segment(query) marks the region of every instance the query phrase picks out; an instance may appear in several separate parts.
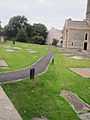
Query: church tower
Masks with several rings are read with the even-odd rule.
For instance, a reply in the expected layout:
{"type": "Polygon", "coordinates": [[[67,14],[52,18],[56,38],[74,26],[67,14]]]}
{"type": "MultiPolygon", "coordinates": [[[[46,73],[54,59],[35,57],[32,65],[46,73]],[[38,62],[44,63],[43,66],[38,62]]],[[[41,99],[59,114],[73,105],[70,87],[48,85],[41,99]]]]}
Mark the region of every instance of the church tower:
{"type": "Polygon", "coordinates": [[[90,20],[90,0],[87,0],[87,5],[86,18],[88,20],[90,20]]]}

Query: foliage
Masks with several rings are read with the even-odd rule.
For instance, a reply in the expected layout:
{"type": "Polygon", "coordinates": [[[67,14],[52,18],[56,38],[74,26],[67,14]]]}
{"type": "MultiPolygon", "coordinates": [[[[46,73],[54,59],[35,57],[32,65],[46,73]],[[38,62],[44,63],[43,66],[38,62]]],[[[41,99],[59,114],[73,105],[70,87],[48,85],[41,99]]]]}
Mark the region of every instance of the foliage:
{"type": "Polygon", "coordinates": [[[59,41],[60,40],[54,39],[53,40],[52,44],[53,46],[57,46],[57,45],[59,41]]]}
{"type": "Polygon", "coordinates": [[[32,27],[33,32],[32,33],[32,42],[38,44],[45,44],[46,43],[47,33],[47,29],[45,25],[38,23],[40,24],[34,24],[32,27]]]}
{"type": "Polygon", "coordinates": [[[43,36],[36,35],[32,37],[32,43],[38,44],[42,45],[45,44],[46,41],[45,41],[43,36]]]}
{"type": "Polygon", "coordinates": [[[0,20],[0,22],[0,33],[2,29],[1,22],[0,20]]]}
{"type": "Polygon", "coordinates": [[[12,17],[9,21],[8,25],[6,25],[4,29],[7,36],[10,38],[16,37],[17,34],[19,30],[23,28],[25,31],[26,29],[28,20],[27,19],[25,16],[16,16],[12,17]]]}
{"type": "Polygon", "coordinates": [[[33,27],[33,35],[43,36],[45,40],[47,37],[47,29],[45,25],[38,23],[40,24],[34,24],[33,27]]]}
{"type": "Polygon", "coordinates": [[[23,42],[27,42],[28,41],[28,37],[26,31],[22,28],[18,30],[16,37],[16,41],[23,42]]]}
{"type": "Polygon", "coordinates": [[[7,37],[7,38],[12,40],[12,38],[16,38],[18,42],[19,41],[24,42],[30,42],[38,44],[41,43],[39,44],[44,44],[46,43],[47,33],[47,29],[45,25],[41,24],[36,24],[30,25],[28,22],[27,18],[24,16],[16,16],[12,17],[9,21],[8,26],[7,24],[4,28],[5,33],[7,37]],[[27,40],[28,37],[28,41],[27,40]],[[23,33],[25,34],[22,34],[23,33]]]}

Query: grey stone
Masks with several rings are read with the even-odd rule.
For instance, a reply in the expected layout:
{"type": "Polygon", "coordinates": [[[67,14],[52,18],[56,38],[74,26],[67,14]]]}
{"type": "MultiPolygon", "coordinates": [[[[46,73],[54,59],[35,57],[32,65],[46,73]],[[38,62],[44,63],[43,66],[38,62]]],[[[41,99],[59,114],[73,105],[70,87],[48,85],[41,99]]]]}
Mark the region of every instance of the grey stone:
{"type": "Polygon", "coordinates": [[[5,93],[1,87],[0,88],[0,120],[22,120],[22,119],[18,112],[17,112],[15,108],[8,97],[5,93]]]}
{"type": "Polygon", "coordinates": [[[0,67],[8,67],[8,65],[4,60],[0,60],[0,67]]]}
{"type": "Polygon", "coordinates": [[[36,117],[31,119],[34,120],[49,120],[47,118],[43,117],[40,118],[36,117]]]}

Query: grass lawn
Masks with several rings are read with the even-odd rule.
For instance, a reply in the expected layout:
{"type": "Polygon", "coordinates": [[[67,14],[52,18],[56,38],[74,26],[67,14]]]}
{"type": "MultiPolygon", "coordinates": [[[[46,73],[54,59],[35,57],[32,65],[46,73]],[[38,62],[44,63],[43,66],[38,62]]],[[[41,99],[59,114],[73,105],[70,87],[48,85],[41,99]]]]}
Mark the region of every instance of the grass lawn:
{"type": "Polygon", "coordinates": [[[3,44],[0,44],[0,59],[6,60],[5,61],[8,65],[8,67],[3,67],[1,68],[0,66],[0,72],[6,71],[10,71],[19,69],[24,68],[29,66],[33,63],[37,61],[40,57],[47,54],[48,50],[47,49],[46,50],[47,46],[43,46],[30,44],[21,43],[17,42],[15,46],[14,46],[13,46],[11,42],[7,42],[3,44]],[[6,51],[9,49],[13,49],[15,47],[15,48],[19,48],[19,50],[15,50],[14,52],[10,52],[6,51]],[[31,49],[32,51],[36,51],[36,53],[30,53],[28,49],[31,49]]]}
{"type": "Polygon", "coordinates": [[[2,85],[7,94],[10,98],[21,115],[23,119],[24,120],[31,120],[32,117],[44,116],[48,118],[48,120],[79,120],[76,113],[75,113],[71,107],[60,95],[61,90],[65,89],[74,92],[80,96],[83,100],[90,104],[90,79],[83,78],[76,74],[72,72],[67,68],[70,67],[90,67],[90,60],[74,60],[64,56],[59,51],[59,50],[53,48],[53,51],[55,55],[55,63],[53,66],[52,63],[49,67],[48,72],[37,77],[35,81],[32,81],[28,79],[24,81],[20,81],[20,82],[2,85]]]}

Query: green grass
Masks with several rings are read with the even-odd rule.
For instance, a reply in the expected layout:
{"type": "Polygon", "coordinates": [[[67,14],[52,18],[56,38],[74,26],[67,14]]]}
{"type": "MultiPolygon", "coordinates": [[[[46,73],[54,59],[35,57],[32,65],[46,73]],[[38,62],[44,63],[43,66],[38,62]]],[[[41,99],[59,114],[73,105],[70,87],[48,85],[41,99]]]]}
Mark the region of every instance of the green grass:
{"type": "Polygon", "coordinates": [[[5,67],[0,68],[0,72],[9,71],[11,71],[27,67],[31,65],[31,64],[35,62],[42,56],[47,54],[48,50],[47,49],[46,50],[47,46],[43,46],[30,44],[21,43],[17,43],[15,44],[17,45],[13,46],[11,42],[7,42],[3,44],[0,44],[0,59],[3,59],[7,62],[8,66],[9,67],[3,68],[5,67]],[[17,47],[21,48],[21,49],[13,53],[11,53],[6,51],[7,47],[13,48],[13,47],[17,47]],[[30,53],[29,53],[27,49],[33,49],[31,50],[38,52],[34,54],[30,53]]]}
{"type": "Polygon", "coordinates": [[[67,68],[70,67],[90,67],[90,60],[74,60],[67,57],[64,57],[58,50],[53,48],[53,52],[55,53],[55,63],[54,65],[50,64],[48,71],[40,76],[39,76],[33,81],[32,81],[28,79],[24,81],[3,85],[2,86],[12,101],[24,120],[31,120],[32,117],[45,116],[49,119],[47,120],[79,120],[76,113],[75,113],[71,107],[60,95],[61,90],[65,89],[74,92],[80,96],[83,100],[90,104],[90,79],[83,78],[76,74],[72,72],[67,68]]]}

